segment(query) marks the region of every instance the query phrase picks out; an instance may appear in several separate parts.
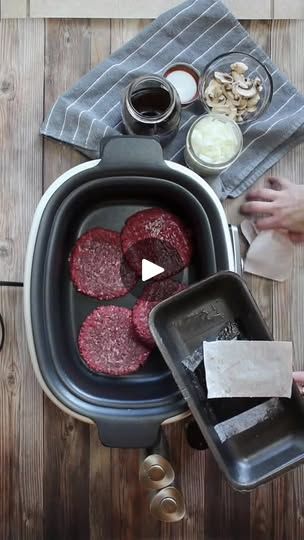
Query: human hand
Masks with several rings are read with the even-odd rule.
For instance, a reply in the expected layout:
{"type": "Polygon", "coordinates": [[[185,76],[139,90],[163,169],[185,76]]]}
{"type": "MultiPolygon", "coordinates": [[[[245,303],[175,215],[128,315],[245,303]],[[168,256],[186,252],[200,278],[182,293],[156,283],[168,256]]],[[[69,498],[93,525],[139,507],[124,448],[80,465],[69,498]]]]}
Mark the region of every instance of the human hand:
{"type": "Polygon", "coordinates": [[[294,184],[288,180],[277,177],[269,177],[268,180],[270,187],[255,189],[249,192],[246,198],[248,201],[241,206],[241,212],[245,214],[254,215],[263,215],[263,217],[258,217],[255,224],[258,229],[263,230],[275,229],[287,232],[290,238],[294,242],[304,242],[304,186],[294,184]]]}

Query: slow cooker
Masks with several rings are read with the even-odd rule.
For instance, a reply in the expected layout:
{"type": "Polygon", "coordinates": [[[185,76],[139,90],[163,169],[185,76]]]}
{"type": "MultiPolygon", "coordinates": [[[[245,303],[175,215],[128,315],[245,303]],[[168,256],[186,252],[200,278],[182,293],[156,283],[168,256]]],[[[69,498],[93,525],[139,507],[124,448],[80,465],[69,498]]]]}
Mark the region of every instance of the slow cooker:
{"type": "MultiPolygon", "coordinates": [[[[155,139],[136,137],[115,137],[106,141],[99,160],[90,161],[72,168],[57,179],[44,194],[36,210],[29,237],[26,258],[24,284],[24,310],[27,339],[33,368],[41,386],[50,399],[66,413],[84,422],[96,422],[102,444],[113,447],[150,448],[159,439],[160,425],[180,420],[189,414],[186,404],[158,350],[154,352],[152,358],[140,372],[126,377],[101,376],[88,371],[81,360],[77,346],[77,332],[86,315],[100,303],[76,292],[69,278],[68,257],[73,244],[81,234],[92,227],[97,226],[120,230],[125,220],[138,209],[156,206],[167,208],[181,217],[193,230],[195,241],[193,262],[186,276],[190,284],[221,270],[240,271],[240,262],[236,230],[229,227],[222,205],[208,183],[184,166],[164,160],[161,147],[155,139]]],[[[132,294],[117,301],[119,305],[132,306],[132,294]]]]}

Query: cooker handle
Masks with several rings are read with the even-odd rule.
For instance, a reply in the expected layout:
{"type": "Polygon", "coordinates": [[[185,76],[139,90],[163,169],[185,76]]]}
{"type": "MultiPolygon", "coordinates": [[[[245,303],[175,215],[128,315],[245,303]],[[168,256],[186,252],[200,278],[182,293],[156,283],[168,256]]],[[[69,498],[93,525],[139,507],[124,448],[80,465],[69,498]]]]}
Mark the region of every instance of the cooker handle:
{"type": "Polygon", "coordinates": [[[160,427],[161,421],[155,421],[147,420],[145,416],[139,417],[132,417],[132,414],[118,418],[116,417],[111,419],[111,417],[94,419],[98,429],[100,440],[104,446],[115,448],[149,448],[154,446],[160,438],[160,427]]]}
{"type": "Polygon", "coordinates": [[[154,174],[154,171],[158,171],[162,168],[167,168],[164,161],[162,148],[158,141],[150,137],[122,136],[107,138],[102,142],[101,149],[101,158],[100,165],[104,176],[106,172],[112,174],[116,172],[119,174],[134,173],[138,174],[138,171],[148,172],[150,176],[154,174]]]}

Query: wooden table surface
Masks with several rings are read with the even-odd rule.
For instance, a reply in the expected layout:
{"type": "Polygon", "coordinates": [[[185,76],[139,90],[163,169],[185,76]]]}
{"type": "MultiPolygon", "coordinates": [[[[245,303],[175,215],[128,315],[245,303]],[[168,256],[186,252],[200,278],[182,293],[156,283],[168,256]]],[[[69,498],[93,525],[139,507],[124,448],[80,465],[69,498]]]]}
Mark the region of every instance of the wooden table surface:
{"type": "MultiPolygon", "coordinates": [[[[26,346],[22,310],[22,288],[2,287],[0,291],[0,309],[6,324],[7,334],[4,348],[0,354],[0,540],[170,540],[302,540],[304,536],[304,471],[303,466],[250,494],[236,493],[228,486],[209,452],[193,451],[187,445],[182,422],[167,428],[174,466],[186,501],[187,515],[183,521],[174,525],[160,524],[149,516],[145,497],[138,484],[139,452],[104,448],[100,445],[96,429],[65,415],[44,396],[35,379],[26,346]]],[[[22,280],[26,242],[34,210],[43,192],[59,174],[82,160],[81,156],[71,149],[40,138],[39,127],[45,114],[58,96],[81,76],[146,25],[148,20],[19,20],[2,20],[0,24],[0,178],[1,186],[0,209],[0,280],[22,280]]],[[[293,339],[295,351],[295,368],[304,368],[304,322],[303,281],[304,268],[303,247],[295,250],[293,275],[288,283],[278,284],[252,277],[247,280],[276,339],[293,339]]],[[[304,21],[265,21],[246,23],[253,36],[272,56],[274,60],[304,92],[304,21]]],[[[303,181],[304,153],[301,145],[283,159],[271,172],[294,178],[295,183],[303,181]]],[[[226,204],[231,222],[238,223],[240,199],[226,204]]]]}

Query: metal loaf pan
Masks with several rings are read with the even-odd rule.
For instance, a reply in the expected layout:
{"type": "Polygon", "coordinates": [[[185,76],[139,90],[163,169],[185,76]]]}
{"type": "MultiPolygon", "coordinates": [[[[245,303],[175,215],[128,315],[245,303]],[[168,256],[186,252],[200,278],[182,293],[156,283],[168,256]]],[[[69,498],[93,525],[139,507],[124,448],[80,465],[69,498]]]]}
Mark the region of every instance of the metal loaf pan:
{"type": "Polygon", "coordinates": [[[203,340],[215,339],[221,326],[229,321],[237,321],[246,340],[271,340],[272,337],[252,296],[244,281],[236,274],[229,272],[221,272],[164,301],[155,307],[150,316],[150,327],[159,348],[196,421],[205,440],[222,470],[233,487],[239,490],[250,490],[282,473],[304,461],[304,403],[295,384],[291,399],[219,399],[207,400],[203,363],[193,372],[184,365],[185,358],[194,352],[203,340]]]}

